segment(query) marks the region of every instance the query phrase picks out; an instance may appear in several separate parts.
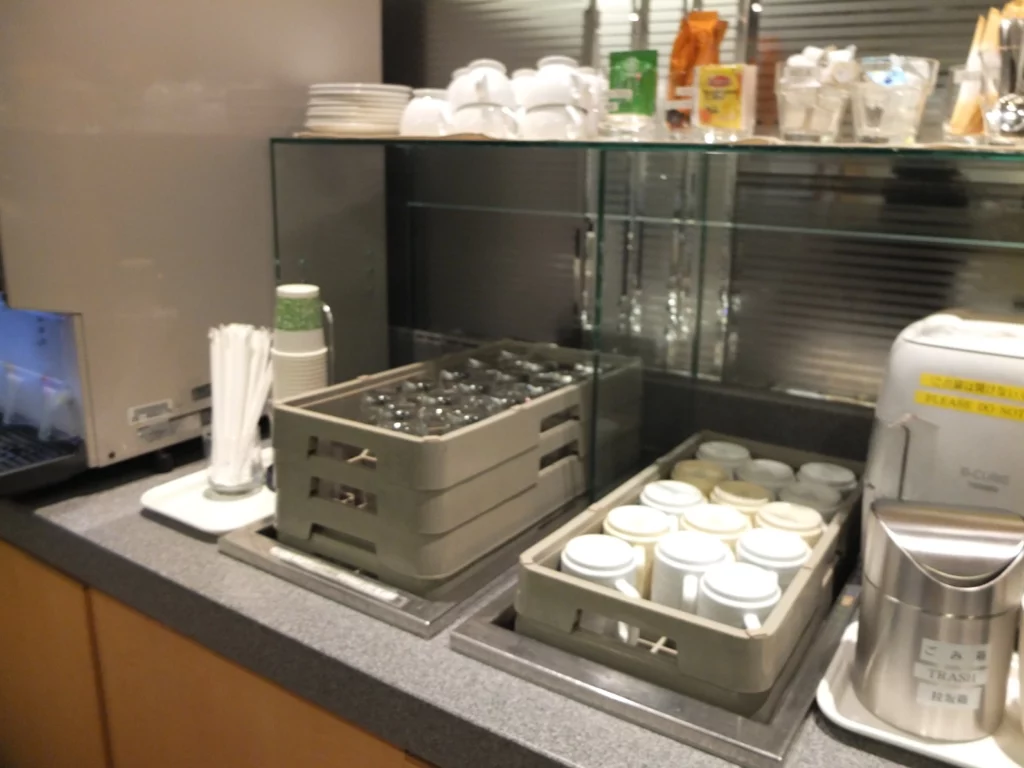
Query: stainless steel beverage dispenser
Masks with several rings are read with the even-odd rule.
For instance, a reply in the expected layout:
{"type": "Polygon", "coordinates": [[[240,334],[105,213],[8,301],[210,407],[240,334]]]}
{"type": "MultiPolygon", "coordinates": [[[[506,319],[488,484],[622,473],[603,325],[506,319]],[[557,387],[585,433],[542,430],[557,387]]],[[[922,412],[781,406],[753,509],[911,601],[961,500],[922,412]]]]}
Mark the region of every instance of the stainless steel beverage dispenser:
{"type": "Polygon", "coordinates": [[[853,682],[860,701],[880,719],[913,735],[944,741],[966,741],[982,738],[996,730],[1003,718],[1007,683],[1024,579],[1024,518],[1011,512],[879,499],[865,517],[864,583],[853,682]]]}

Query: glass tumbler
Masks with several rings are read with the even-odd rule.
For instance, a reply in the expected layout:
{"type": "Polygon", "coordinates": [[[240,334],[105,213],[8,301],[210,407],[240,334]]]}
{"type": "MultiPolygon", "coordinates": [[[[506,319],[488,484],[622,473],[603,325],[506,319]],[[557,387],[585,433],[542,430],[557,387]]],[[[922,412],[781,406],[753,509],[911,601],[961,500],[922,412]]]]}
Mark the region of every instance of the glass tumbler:
{"type": "Polygon", "coordinates": [[[859,142],[871,144],[895,145],[913,143],[916,139],[927,101],[933,90],[937,79],[939,63],[933,59],[894,56],[860,59],[862,74],[853,91],[853,113],[855,134],[859,142]]]}
{"type": "Polygon", "coordinates": [[[780,135],[784,140],[805,143],[831,144],[837,140],[850,97],[849,88],[823,82],[823,70],[818,67],[791,66],[781,61],[776,67],[776,94],[778,105],[780,135]]]}
{"type": "Polygon", "coordinates": [[[983,100],[984,79],[982,70],[973,70],[961,65],[950,68],[943,117],[943,137],[946,142],[973,145],[984,143],[985,131],[983,100]]]}

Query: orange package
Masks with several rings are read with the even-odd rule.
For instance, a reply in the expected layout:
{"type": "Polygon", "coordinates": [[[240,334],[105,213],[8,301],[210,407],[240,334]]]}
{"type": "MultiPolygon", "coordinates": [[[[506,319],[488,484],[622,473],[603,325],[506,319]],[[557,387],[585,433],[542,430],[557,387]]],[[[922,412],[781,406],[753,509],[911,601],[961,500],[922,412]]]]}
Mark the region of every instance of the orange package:
{"type": "Polygon", "coordinates": [[[680,131],[690,127],[694,98],[694,75],[696,68],[703,65],[719,63],[719,50],[729,23],[720,20],[717,11],[694,11],[684,18],[673,47],[668,78],[667,109],[667,121],[670,131],[680,131]]]}

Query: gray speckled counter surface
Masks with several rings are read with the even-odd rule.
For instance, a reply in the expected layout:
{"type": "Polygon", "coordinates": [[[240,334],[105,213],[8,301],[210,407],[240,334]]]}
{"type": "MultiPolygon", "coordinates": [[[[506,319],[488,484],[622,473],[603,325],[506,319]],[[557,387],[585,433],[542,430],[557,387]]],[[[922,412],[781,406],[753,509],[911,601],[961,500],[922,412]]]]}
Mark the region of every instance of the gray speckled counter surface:
{"type": "MultiPolygon", "coordinates": [[[[136,468],[106,471],[30,503],[36,512],[0,508],[0,537],[74,577],[114,597],[230,659],[441,768],[549,766],[588,768],[724,768],[727,763],[491,668],[449,650],[447,631],[427,642],[219,554],[214,543],[198,541],[142,516],[138,499],[145,490],[186,472],[146,477],[136,468]]],[[[814,711],[803,726],[787,765],[796,768],[886,768],[897,765],[929,767],[937,764],[839,731],[814,711]]],[[[485,593],[472,612],[506,586],[513,577],[510,572],[485,593]]]]}

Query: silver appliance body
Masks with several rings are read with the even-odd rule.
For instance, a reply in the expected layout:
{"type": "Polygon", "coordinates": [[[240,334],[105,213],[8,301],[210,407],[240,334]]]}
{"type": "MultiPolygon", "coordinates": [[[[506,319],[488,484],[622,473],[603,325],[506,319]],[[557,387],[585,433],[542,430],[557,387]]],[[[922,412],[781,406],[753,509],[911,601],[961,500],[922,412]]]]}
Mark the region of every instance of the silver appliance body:
{"type": "Polygon", "coordinates": [[[1009,511],[878,500],[865,520],[864,582],[853,681],[859,699],[871,712],[889,724],[920,737],[950,742],[976,740],[995,732],[1003,718],[1008,677],[1024,581],[1024,518],[1009,511]]]}

